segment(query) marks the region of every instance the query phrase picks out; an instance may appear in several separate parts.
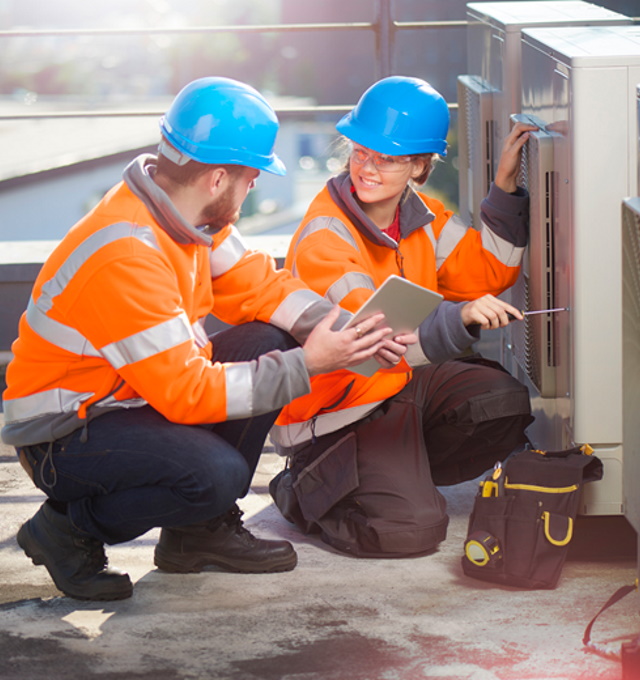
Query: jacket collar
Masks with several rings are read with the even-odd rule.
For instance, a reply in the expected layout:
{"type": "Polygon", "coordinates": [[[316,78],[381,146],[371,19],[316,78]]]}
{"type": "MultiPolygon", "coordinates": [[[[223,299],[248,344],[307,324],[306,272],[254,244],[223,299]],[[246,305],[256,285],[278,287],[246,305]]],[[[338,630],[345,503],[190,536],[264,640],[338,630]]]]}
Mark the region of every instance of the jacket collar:
{"type": "Polygon", "coordinates": [[[163,230],[175,241],[181,244],[191,244],[211,246],[213,241],[211,237],[188,223],[179,213],[167,194],[154,182],[153,177],[156,167],[156,157],[150,154],[143,154],[134,159],[124,170],[123,179],[132,192],[142,201],[163,230]]]}
{"type": "MultiPolygon", "coordinates": [[[[348,171],[344,172],[330,179],[327,184],[328,191],[336,204],[347,216],[360,233],[376,244],[393,248],[397,248],[397,243],[374,224],[364,212],[358,203],[352,190],[353,186],[348,171]]],[[[435,218],[434,214],[415,191],[408,185],[400,202],[400,228],[401,238],[405,238],[414,231],[427,225],[435,218]]]]}

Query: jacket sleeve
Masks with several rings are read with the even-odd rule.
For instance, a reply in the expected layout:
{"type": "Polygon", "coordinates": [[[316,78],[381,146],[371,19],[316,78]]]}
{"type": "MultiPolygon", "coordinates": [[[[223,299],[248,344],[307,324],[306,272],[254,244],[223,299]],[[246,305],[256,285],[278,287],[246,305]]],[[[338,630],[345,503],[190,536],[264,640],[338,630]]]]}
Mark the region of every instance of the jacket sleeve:
{"type": "MultiPolygon", "coordinates": [[[[278,270],[272,257],[263,252],[247,249],[236,227],[228,227],[214,236],[214,244],[211,251],[210,261],[214,303],[213,313],[223,321],[235,325],[257,320],[272,324],[288,332],[302,345],[315,325],[328,313],[334,304],[312,290],[301,280],[296,278],[286,269],[278,270]]],[[[343,313],[337,323],[344,324],[350,315],[343,313]]]]}
{"type": "Polygon", "coordinates": [[[182,307],[182,299],[175,281],[175,274],[161,254],[134,244],[127,255],[122,254],[90,272],[83,282],[82,294],[67,312],[67,318],[101,355],[95,361],[106,360],[124,383],[115,394],[117,399],[141,397],[171,421],[186,424],[208,423],[247,417],[278,409],[296,397],[307,393],[311,389],[301,347],[286,352],[274,351],[254,361],[225,364],[212,363],[197,344],[190,321],[182,307]],[[120,289],[114,291],[114,281],[120,289]]]}
{"type": "Polygon", "coordinates": [[[436,252],[439,290],[448,300],[465,301],[478,298],[485,294],[497,295],[514,284],[519,274],[522,256],[528,240],[528,195],[525,190],[519,188],[515,194],[508,194],[492,184],[488,195],[481,204],[481,228],[477,230],[465,225],[458,216],[451,217],[436,236],[436,252]]]}
{"type": "Polygon", "coordinates": [[[466,328],[462,322],[460,311],[460,303],[455,303],[444,301],[421,323],[418,333],[420,346],[430,363],[439,363],[459,356],[479,339],[480,332],[479,327],[466,328]]]}

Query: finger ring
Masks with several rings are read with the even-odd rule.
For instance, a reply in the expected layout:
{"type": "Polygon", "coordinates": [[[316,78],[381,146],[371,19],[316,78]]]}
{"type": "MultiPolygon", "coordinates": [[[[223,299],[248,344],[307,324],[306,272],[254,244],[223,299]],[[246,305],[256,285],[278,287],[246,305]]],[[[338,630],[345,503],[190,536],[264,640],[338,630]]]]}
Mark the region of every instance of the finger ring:
{"type": "Polygon", "coordinates": [[[358,340],[359,339],[363,336],[363,333],[360,327],[356,325],[355,329],[358,340]]]}

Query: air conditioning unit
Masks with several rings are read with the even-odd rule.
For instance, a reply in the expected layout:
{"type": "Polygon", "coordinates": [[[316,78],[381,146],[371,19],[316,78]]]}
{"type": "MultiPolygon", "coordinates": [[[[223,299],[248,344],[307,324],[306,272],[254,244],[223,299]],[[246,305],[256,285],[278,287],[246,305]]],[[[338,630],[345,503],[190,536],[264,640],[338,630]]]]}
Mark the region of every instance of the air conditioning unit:
{"type": "Polygon", "coordinates": [[[494,175],[500,155],[503,140],[509,130],[511,113],[520,113],[521,33],[524,28],[569,25],[620,25],[633,23],[630,18],[596,5],[578,0],[539,0],[535,2],[525,0],[510,2],[472,2],[467,4],[467,74],[458,78],[458,123],[460,190],[460,214],[470,225],[479,226],[479,206],[494,175]]]}
{"type": "Polygon", "coordinates": [[[458,147],[459,187],[459,213],[467,223],[480,229],[479,207],[482,200],[487,194],[494,177],[494,121],[492,111],[492,98],[495,92],[486,82],[476,76],[464,75],[458,77],[458,124],[459,128],[458,147]]]}
{"type": "Polygon", "coordinates": [[[638,188],[637,193],[640,197],[640,84],[636,87],[637,93],[637,126],[638,130],[637,149],[638,171],[638,188]]]}
{"type": "Polygon", "coordinates": [[[640,424],[638,416],[638,406],[640,402],[640,198],[626,199],[622,204],[623,274],[622,306],[623,310],[622,348],[623,378],[623,437],[625,454],[624,463],[624,480],[623,487],[625,516],[640,535],[640,495],[637,490],[640,477],[640,424]]]}
{"type": "Polygon", "coordinates": [[[511,301],[521,309],[536,310],[558,310],[549,313],[526,316],[523,322],[512,324],[504,333],[509,339],[509,348],[521,371],[525,372],[540,397],[561,397],[567,393],[569,380],[568,314],[563,310],[568,310],[570,292],[567,278],[558,275],[563,253],[570,252],[569,243],[562,244],[563,232],[556,234],[557,221],[556,217],[558,178],[554,156],[554,145],[562,147],[561,135],[546,127],[545,123],[534,115],[514,114],[512,118],[514,123],[520,120],[539,127],[538,131],[532,133],[521,154],[521,167],[518,184],[527,189],[530,195],[530,240],[519,279],[511,291],[511,301]]]}
{"type": "Polygon", "coordinates": [[[626,197],[635,196],[638,188],[638,139],[637,84],[640,80],[640,26],[594,26],[526,29],[522,31],[522,114],[540,127],[526,144],[521,180],[531,192],[530,241],[522,276],[511,292],[513,305],[527,309],[568,308],[565,312],[541,315],[542,319],[510,324],[506,332],[504,361],[508,369],[528,385],[536,419],[527,432],[537,448],[556,449],[589,442],[606,466],[603,480],[586,486],[581,513],[597,515],[624,514],[623,478],[627,476],[625,458],[640,454],[627,448],[623,426],[623,350],[622,245],[620,206],[626,197]]]}

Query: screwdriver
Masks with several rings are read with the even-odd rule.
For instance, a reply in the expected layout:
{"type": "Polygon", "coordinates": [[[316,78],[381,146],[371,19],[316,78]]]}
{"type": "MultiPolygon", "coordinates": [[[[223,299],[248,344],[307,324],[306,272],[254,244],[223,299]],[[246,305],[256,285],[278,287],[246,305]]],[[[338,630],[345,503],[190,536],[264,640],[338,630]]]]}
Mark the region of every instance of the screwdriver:
{"type": "MultiPolygon", "coordinates": [[[[556,308],[537,310],[520,310],[523,316],[543,314],[548,314],[565,311],[569,311],[569,307],[559,307],[561,308],[556,308]]],[[[517,320],[515,316],[507,311],[507,314],[509,321],[517,320]]],[[[480,324],[472,324],[468,326],[469,329],[480,326],[480,324]]]]}
{"type": "MultiPolygon", "coordinates": [[[[520,310],[523,316],[543,314],[548,314],[565,311],[569,311],[569,307],[560,307],[556,308],[537,310],[531,310],[526,311],[524,310],[520,310]]],[[[506,314],[510,320],[516,320],[516,317],[510,313],[506,314]]]]}

